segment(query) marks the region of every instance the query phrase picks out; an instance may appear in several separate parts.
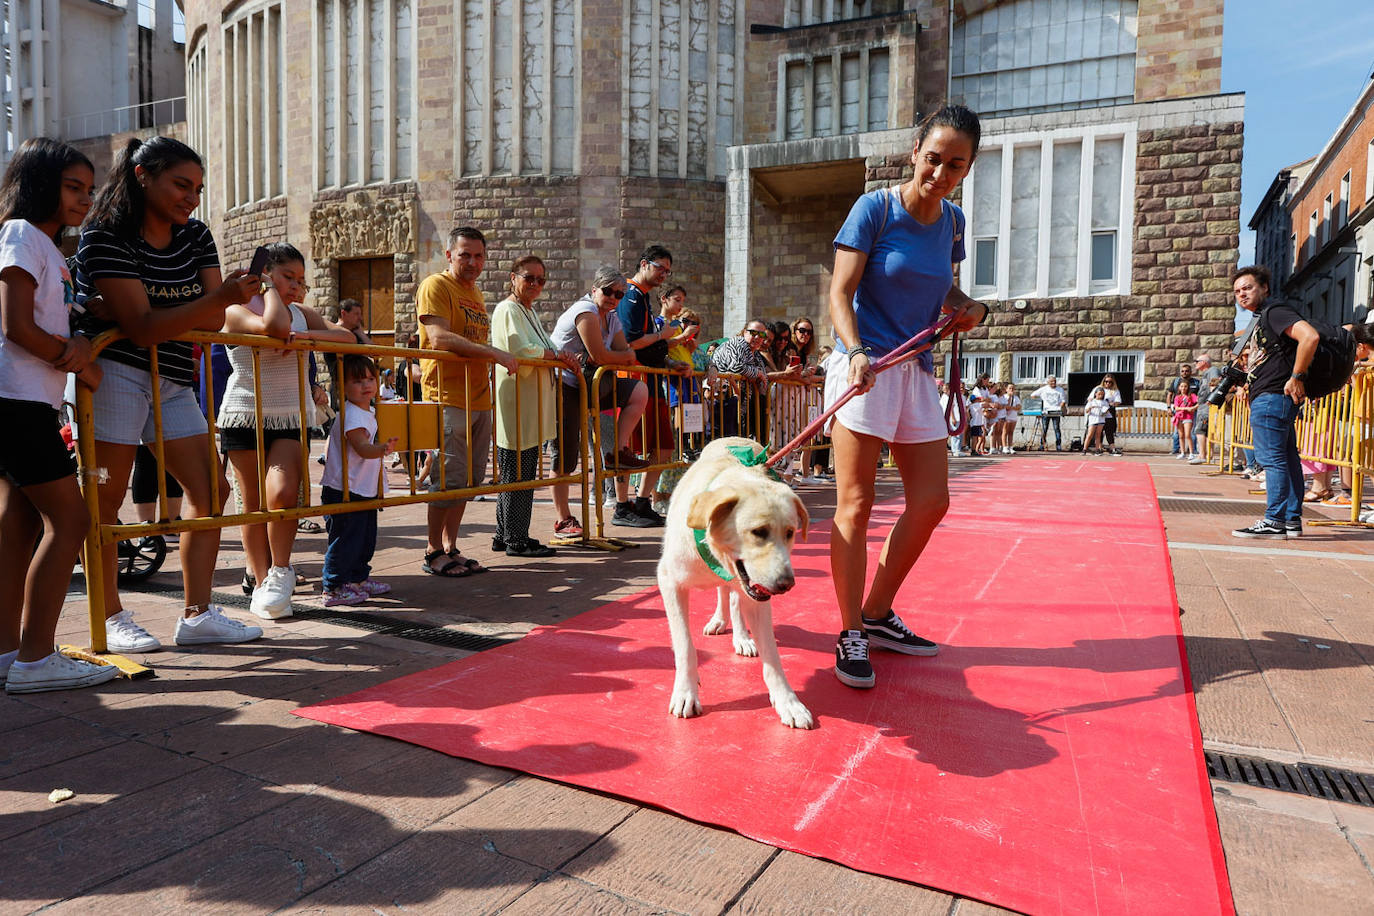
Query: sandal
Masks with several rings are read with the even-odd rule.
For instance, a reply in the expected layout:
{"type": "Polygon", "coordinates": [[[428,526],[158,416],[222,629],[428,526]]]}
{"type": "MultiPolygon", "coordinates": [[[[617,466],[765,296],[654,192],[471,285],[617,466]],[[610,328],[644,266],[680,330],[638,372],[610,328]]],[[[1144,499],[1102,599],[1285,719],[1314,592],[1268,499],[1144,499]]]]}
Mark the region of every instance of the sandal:
{"type": "Polygon", "coordinates": [[[426,553],[422,565],[422,570],[431,575],[448,578],[462,578],[473,574],[471,568],[465,564],[458,562],[449,554],[442,550],[434,550],[426,553]],[[445,562],[434,562],[441,559],[445,562]]]}
{"type": "Polygon", "coordinates": [[[307,533],[319,533],[324,530],[320,524],[308,518],[302,518],[298,520],[297,528],[298,532],[307,533]]]}
{"type": "Polygon", "coordinates": [[[1330,498],[1334,495],[1332,489],[1325,489],[1320,491],[1310,490],[1303,497],[1303,502],[1318,502],[1330,498]]]}
{"type": "Polygon", "coordinates": [[[475,559],[464,557],[456,547],[446,554],[448,557],[457,563],[462,564],[467,571],[467,575],[490,572],[490,570],[482,565],[475,559]]]}
{"type": "Polygon", "coordinates": [[[545,545],[532,537],[522,541],[508,543],[505,549],[506,556],[525,558],[542,558],[555,556],[557,552],[554,548],[545,545]]]}
{"type": "Polygon", "coordinates": [[[1352,500],[1350,494],[1346,493],[1343,493],[1321,500],[1322,504],[1328,506],[1345,508],[1352,506],[1352,500]]]}

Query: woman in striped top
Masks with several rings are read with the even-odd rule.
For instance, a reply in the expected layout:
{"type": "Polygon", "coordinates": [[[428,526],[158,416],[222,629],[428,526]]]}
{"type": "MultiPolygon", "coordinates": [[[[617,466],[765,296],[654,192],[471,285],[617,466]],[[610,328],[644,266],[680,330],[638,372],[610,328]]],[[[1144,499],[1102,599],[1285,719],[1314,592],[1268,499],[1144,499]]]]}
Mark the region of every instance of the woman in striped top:
{"type": "MultiPolygon", "coordinates": [[[[102,351],[97,361],[105,376],[94,396],[96,464],[109,472],[99,494],[101,522],[112,523],[124,499],[138,444],[155,442],[151,373],[152,354],[156,351],[164,455],[169,469],[184,488],[188,516],[204,517],[222,510],[228,487],[207,441],[207,426],[193,393],[194,369],[191,344],[172,339],[192,330],[219,330],[227,305],[244,303],[261,289],[262,279],[238,269],[223,281],[214,240],[205,225],[190,216],[200,203],[204,173],[201,158],[187,146],[169,137],[156,137],[144,143],[133,139],[120,151],[90,213],[78,246],[76,284],[91,331],[117,326],[126,337],[102,351]],[[218,504],[212,498],[212,481],[218,481],[218,504]]],[[[249,641],[263,632],[225,617],[220,607],[210,604],[211,579],[219,546],[219,529],[185,532],[180,545],[186,608],[174,631],[178,645],[249,641]]],[[[108,646],[115,652],[148,652],[162,645],[122,609],[116,586],[115,551],[107,549],[104,567],[108,646]]]]}

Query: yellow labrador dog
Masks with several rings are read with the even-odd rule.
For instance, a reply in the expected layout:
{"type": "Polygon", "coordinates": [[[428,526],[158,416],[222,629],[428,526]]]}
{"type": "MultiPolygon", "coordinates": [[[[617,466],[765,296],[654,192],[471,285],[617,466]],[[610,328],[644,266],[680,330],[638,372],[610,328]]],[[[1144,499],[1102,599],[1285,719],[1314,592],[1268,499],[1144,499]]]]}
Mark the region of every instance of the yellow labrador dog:
{"type": "Polygon", "coordinates": [[[700,715],[697,651],[688,624],[689,594],[693,589],[716,588],[716,612],[705,628],[706,635],[725,633],[727,605],[735,652],[743,657],[761,655],[764,679],[772,704],[784,725],[796,728],[814,728],[813,718],[789,685],[783,671],[773,632],[770,599],[791,589],[796,582],[790,555],[795,535],[804,537],[809,518],[803,503],[789,487],[770,477],[763,465],[764,449],[746,437],[711,441],[677,485],[670,504],[657,576],[669,623],[676,670],[669,712],[683,718],[700,715]]]}

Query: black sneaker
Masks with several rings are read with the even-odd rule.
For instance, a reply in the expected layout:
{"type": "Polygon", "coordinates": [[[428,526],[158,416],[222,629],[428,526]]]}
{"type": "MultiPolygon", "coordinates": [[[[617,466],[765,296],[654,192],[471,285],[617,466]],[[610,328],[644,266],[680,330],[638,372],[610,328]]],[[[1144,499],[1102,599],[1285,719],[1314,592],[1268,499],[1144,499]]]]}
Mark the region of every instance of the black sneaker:
{"type": "Polygon", "coordinates": [[[633,503],[633,511],[641,517],[648,520],[653,527],[663,527],[665,523],[665,517],[653,509],[651,499],[644,497],[636,497],[633,503]]]}
{"type": "Polygon", "coordinates": [[[640,515],[635,509],[634,502],[618,502],[611,519],[611,524],[626,527],[644,528],[657,527],[653,521],[640,515]]]}
{"type": "Polygon", "coordinates": [[[1303,537],[1303,533],[1301,521],[1290,521],[1284,523],[1285,535],[1286,539],[1294,539],[1303,537]]]}
{"type": "Polygon", "coordinates": [[[491,544],[491,550],[498,553],[506,551],[507,547],[507,543],[500,534],[493,536],[491,544]]]}
{"type": "Polygon", "coordinates": [[[885,618],[876,621],[864,617],[863,621],[869,640],[878,646],[909,655],[928,656],[936,655],[939,650],[938,645],[917,635],[907,627],[894,611],[890,610],[885,618]]]}
{"type": "Polygon", "coordinates": [[[847,686],[859,688],[872,688],[876,680],[868,655],[869,638],[861,630],[846,630],[839,634],[836,647],[836,661],[834,669],[837,679],[847,686]]]}
{"type": "Polygon", "coordinates": [[[1284,527],[1263,519],[1248,527],[1236,529],[1232,531],[1233,536],[1240,538],[1271,539],[1285,539],[1289,536],[1284,527]]]}

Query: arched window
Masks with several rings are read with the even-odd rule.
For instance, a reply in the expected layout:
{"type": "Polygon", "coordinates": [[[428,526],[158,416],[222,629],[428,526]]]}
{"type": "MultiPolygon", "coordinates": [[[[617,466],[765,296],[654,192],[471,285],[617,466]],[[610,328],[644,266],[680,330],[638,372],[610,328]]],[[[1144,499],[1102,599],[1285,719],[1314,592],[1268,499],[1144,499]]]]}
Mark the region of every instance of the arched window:
{"type": "Polygon", "coordinates": [[[951,37],[950,96],[985,116],[1001,116],[1129,103],[1133,100],[1136,62],[1137,0],[1010,0],[954,24],[951,37]]]}

